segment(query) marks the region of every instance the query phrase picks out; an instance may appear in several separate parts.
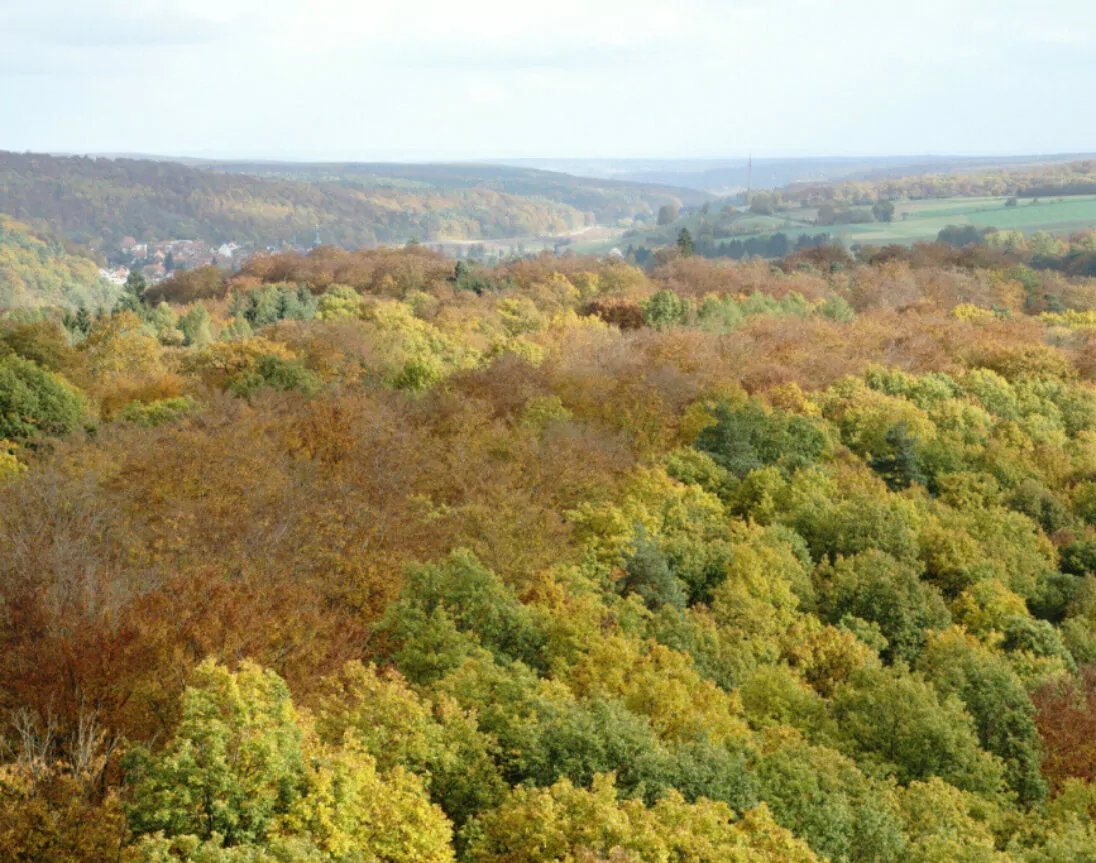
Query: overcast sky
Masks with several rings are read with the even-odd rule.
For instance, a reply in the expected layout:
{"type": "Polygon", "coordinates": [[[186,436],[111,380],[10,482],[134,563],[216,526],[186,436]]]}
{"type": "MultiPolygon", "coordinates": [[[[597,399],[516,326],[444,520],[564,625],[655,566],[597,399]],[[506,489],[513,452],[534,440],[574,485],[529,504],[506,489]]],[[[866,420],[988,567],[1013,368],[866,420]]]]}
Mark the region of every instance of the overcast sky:
{"type": "Polygon", "coordinates": [[[322,159],[396,159],[517,157],[827,155],[1047,153],[1096,150],[1096,2],[1087,0],[540,0],[0,0],[0,149],[322,159]]]}

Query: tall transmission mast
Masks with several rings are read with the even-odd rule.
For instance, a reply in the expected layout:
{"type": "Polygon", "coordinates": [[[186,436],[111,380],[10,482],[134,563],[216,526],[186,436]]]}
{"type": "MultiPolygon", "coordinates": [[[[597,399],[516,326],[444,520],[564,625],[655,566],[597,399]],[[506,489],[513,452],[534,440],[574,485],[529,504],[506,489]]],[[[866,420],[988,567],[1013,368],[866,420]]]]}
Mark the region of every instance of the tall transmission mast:
{"type": "Polygon", "coordinates": [[[748,161],[748,180],[746,194],[746,207],[749,208],[752,189],[752,153],[750,153],[748,161]]]}

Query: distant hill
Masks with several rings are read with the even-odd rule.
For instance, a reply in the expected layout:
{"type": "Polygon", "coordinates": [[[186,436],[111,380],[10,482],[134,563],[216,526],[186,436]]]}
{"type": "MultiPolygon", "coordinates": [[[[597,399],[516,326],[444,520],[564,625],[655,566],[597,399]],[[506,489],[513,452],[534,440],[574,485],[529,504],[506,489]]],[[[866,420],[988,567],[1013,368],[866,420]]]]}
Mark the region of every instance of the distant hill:
{"type": "Polygon", "coordinates": [[[318,224],[322,242],[352,248],[404,243],[408,240],[484,239],[561,234],[603,221],[640,217],[652,219],[662,203],[682,204],[705,197],[702,193],[578,179],[535,170],[455,166],[221,164],[0,153],[0,212],[94,248],[115,249],[127,235],[147,242],[175,238],[203,240],[212,244],[234,241],[261,248],[311,242],[318,224]]]}
{"type": "Polygon", "coordinates": [[[909,177],[928,174],[977,172],[992,168],[1061,163],[1084,158],[1082,154],[991,156],[915,156],[800,158],[754,158],[751,172],[748,159],[684,159],[514,160],[506,164],[557,171],[595,178],[612,178],[619,181],[659,184],[702,190],[717,195],[733,194],[751,185],[754,190],[777,189],[796,183],[829,183],[849,180],[909,177]]]}
{"type": "MultiPolygon", "coordinates": [[[[751,208],[719,200],[683,212],[670,223],[654,227],[641,226],[605,240],[574,244],[575,251],[601,255],[616,247],[643,264],[653,252],[676,244],[683,229],[688,231],[694,254],[712,258],[782,257],[793,250],[834,243],[848,247],[906,245],[934,241],[949,229],[970,229],[974,238],[990,235],[989,244],[1021,243],[1020,237],[1042,233],[1063,238],[1096,228],[1096,159],[1077,161],[1003,164],[982,170],[952,170],[892,177],[882,173],[830,183],[798,183],[773,191],[755,191],[751,208]]],[[[1069,262],[1065,271],[1077,274],[1090,273],[1087,239],[1084,259],[1069,262]]]]}
{"type": "Polygon", "coordinates": [[[567,173],[527,167],[468,163],[435,164],[364,163],[203,162],[190,164],[222,172],[239,173],[267,178],[341,185],[371,190],[389,189],[442,191],[487,189],[503,194],[562,204],[592,215],[600,225],[644,215],[654,216],[662,205],[685,206],[699,205],[712,197],[705,192],[677,185],[575,176],[567,173]]]}
{"type": "Polygon", "coordinates": [[[980,169],[927,172],[923,171],[897,176],[880,173],[854,177],[833,183],[801,183],[781,190],[780,197],[784,202],[804,206],[828,201],[868,204],[878,200],[917,200],[938,198],[999,196],[1042,197],[1088,195],[1096,194],[1096,159],[1065,162],[1053,161],[998,164],[980,169]]]}
{"type": "Polygon", "coordinates": [[[98,264],[89,256],[66,249],[62,243],[6,216],[0,214],[0,308],[50,306],[86,306],[91,309],[111,304],[118,290],[100,277],[98,264]]]}

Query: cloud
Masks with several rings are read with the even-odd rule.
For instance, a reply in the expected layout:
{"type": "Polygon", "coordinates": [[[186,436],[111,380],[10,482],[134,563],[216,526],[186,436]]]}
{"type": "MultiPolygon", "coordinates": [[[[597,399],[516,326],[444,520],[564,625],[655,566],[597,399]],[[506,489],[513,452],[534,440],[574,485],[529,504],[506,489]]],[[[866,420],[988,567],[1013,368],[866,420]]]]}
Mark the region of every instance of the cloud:
{"type": "Polygon", "coordinates": [[[14,44],[21,39],[29,39],[41,45],[69,48],[112,48],[132,46],[190,46],[210,42],[224,35],[225,18],[217,15],[214,7],[185,0],[86,0],[77,4],[66,0],[5,0],[0,12],[0,28],[9,42],[14,44]]]}
{"type": "Polygon", "coordinates": [[[1070,26],[1059,24],[1044,25],[1035,27],[1031,34],[1031,41],[1053,47],[1083,48],[1091,50],[1096,42],[1096,20],[1089,26],[1079,25],[1075,22],[1070,26]]]}
{"type": "Polygon", "coordinates": [[[1096,121],[1075,107],[1075,94],[1095,79],[1090,49],[1096,30],[1096,5],[1087,0],[1047,0],[1036,16],[1023,0],[929,0],[900,4],[863,0],[558,0],[550,4],[519,0],[19,0],[0,0],[0,77],[0,146],[36,149],[327,155],[349,158],[389,156],[732,154],[764,151],[830,153],[1076,149],[1096,136],[1096,121]],[[1016,122],[1017,111],[1038,111],[1039,123],[1016,122]]]}

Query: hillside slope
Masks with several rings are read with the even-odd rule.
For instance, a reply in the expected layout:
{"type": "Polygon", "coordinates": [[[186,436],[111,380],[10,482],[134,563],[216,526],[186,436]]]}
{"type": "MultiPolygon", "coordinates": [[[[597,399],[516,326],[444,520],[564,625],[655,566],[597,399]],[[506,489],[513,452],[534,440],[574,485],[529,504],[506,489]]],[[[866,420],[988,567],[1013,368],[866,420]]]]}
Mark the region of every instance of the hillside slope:
{"type": "Polygon", "coordinates": [[[233,241],[259,247],[310,242],[318,225],[323,242],[351,248],[381,244],[399,244],[409,240],[488,239],[565,233],[606,218],[653,214],[662,203],[681,201],[664,190],[649,194],[626,184],[585,185],[541,172],[516,172],[539,176],[503,179],[444,169],[431,179],[429,170],[417,169],[366,181],[376,175],[349,170],[348,177],[321,167],[271,168],[261,177],[242,172],[247,166],[215,170],[162,161],[51,156],[0,152],[0,212],[94,247],[115,248],[126,235],[150,242],[175,238],[202,240],[214,244],[233,241]]]}
{"type": "Polygon", "coordinates": [[[477,164],[317,163],[313,164],[226,162],[205,165],[213,170],[287,180],[332,183],[369,189],[442,190],[488,189],[500,193],[562,204],[593,215],[599,224],[613,223],[620,219],[656,215],[659,207],[665,204],[676,206],[701,204],[710,197],[707,193],[672,185],[581,177],[559,172],[523,167],[477,164]]]}
{"type": "Polygon", "coordinates": [[[117,290],[100,278],[98,264],[89,257],[68,251],[56,239],[39,234],[27,226],[0,214],[0,308],[50,306],[80,306],[96,307],[109,304],[117,290]]]}
{"type": "Polygon", "coordinates": [[[703,159],[519,159],[506,162],[511,165],[563,172],[584,177],[611,178],[619,182],[657,184],[701,190],[717,195],[734,194],[750,186],[755,190],[772,189],[798,183],[834,183],[901,178],[938,174],[964,174],[1055,165],[1090,157],[1086,154],[1055,154],[1051,155],[985,156],[916,156],[814,157],[768,158],[758,155],[753,158],[703,159]]]}

